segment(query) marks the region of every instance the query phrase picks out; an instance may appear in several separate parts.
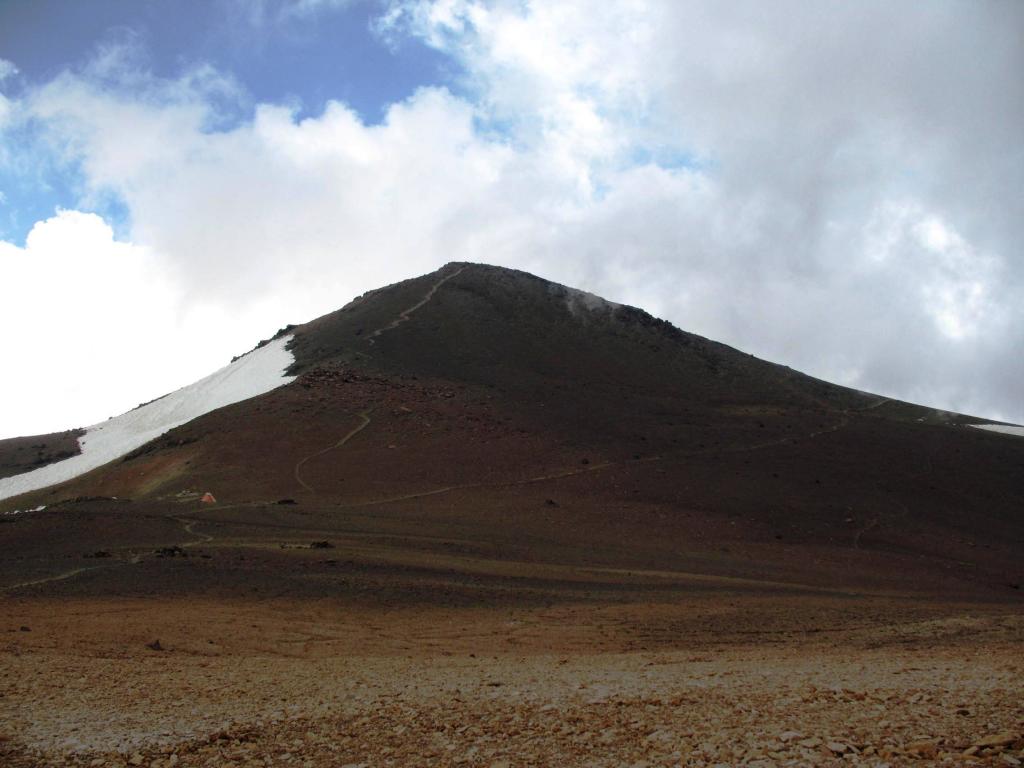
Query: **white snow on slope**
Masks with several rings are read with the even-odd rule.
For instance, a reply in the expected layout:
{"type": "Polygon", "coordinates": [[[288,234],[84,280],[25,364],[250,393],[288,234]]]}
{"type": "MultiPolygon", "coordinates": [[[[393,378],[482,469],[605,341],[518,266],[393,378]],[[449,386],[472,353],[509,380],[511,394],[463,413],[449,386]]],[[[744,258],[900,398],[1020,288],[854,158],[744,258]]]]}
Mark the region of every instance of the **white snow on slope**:
{"type": "Polygon", "coordinates": [[[993,424],[973,424],[969,426],[981,429],[1024,437],[1024,426],[1017,426],[993,424]]]}
{"type": "Polygon", "coordinates": [[[124,455],[166,432],[211,411],[268,392],[295,379],[283,373],[294,361],[293,355],[285,349],[292,336],[272,341],[249,353],[207,377],[145,405],[91,427],[79,438],[80,454],[26,473],[0,479],[0,499],[8,498],[74,478],[124,455]]]}

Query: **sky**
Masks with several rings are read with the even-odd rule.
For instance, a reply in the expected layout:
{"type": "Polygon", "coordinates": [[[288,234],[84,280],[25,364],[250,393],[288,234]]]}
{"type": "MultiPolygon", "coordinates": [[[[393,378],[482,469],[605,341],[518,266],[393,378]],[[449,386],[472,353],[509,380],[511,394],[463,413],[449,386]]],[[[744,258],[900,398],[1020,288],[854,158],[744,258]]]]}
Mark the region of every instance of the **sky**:
{"type": "Polygon", "coordinates": [[[449,261],[477,261],[521,269],[650,311],[682,328],[828,380],[887,396],[1006,421],[1024,423],[1024,4],[1016,0],[965,1],[707,0],[223,0],[185,4],[172,0],[0,0],[0,321],[5,329],[0,380],[0,438],[87,426],[204,377],[282,326],[329,313],[369,289],[434,270],[449,261]]]}

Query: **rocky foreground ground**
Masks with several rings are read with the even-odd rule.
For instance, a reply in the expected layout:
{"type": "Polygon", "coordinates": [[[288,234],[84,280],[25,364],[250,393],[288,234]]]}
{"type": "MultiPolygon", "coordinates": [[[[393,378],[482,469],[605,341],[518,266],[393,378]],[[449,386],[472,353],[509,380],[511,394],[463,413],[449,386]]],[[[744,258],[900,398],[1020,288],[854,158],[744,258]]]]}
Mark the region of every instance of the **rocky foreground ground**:
{"type": "Polygon", "coordinates": [[[1024,760],[1024,616],[1012,607],[879,608],[853,615],[828,602],[795,613],[791,602],[775,600],[778,613],[800,618],[803,628],[748,620],[773,610],[772,600],[724,602],[717,599],[672,606],[564,606],[525,610],[334,611],[328,606],[113,601],[66,604],[28,600],[5,602],[0,660],[0,764],[7,766],[429,766],[559,766],[1020,765],[1024,760]]]}

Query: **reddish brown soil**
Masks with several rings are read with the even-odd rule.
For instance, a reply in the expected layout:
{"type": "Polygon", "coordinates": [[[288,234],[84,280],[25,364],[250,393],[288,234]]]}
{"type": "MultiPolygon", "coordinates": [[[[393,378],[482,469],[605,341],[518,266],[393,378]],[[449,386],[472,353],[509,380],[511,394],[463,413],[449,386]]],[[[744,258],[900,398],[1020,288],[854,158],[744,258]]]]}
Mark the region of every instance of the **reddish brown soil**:
{"type": "Polygon", "coordinates": [[[1024,542],[1024,440],[962,427],[962,419],[834,387],[672,328],[631,308],[580,310],[565,289],[518,273],[459,266],[381,290],[296,331],[296,383],[196,419],[124,458],[66,484],[3,502],[3,510],[47,505],[46,510],[0,517],[0,764],[16,765],[433,765],[896,765],[914,760],[1012,765],[1021,758],[1024,542]]]}
{"type": "Polygon", "coordinates": [[[631,308],[580,309],[568,290],[521,273],[471,265],[451,265],[440,272],[383,289],[294,331],[300,378],[292,385],[209,414],[171,432],[130,455],[67,484],[2,502],[4,508],[47,506],[61,513],[18,520],[0,539],[45,537],[49,525],[65,526],[76,507],[59,502],[88,495],[130,498],[135,506],[115,506],[126,517],[204,514],[195,495],[211,490],[220,503],[213,511],[218,525],[273,526],[324,536],[347,533],[469,542],[458,545],[482,558],[720,575],[830,588],[906,590],[998,600],[1019,600],[1024,574],[1024,439],[959,426],[959,419],[826,384],[681,331],[631,308]]]}
{"type": "Polygon", "coordinates": [[[732,765],[945,764],[1010,765],[1022,754],[1022,616],[1004,608],[880,600],[722,593],[640,603],[567,603],[545,608],[407,608],[311,601],[21,599],[2,604],[7,626],[0,655],[0,756],[6,765],[290,765],[732,765]]]}

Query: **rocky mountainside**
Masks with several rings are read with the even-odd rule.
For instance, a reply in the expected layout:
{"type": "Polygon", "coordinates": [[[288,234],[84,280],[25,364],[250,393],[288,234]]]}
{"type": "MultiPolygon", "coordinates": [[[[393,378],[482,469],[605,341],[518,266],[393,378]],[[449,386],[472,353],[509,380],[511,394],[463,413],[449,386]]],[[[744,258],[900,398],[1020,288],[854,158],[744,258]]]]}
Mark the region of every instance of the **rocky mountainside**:
{"type": "Polygon", "coordinates": [[[337,312],[280,332],[294,358],[291,384],[199,416],[112,462],[67,482],[0,503],[4,509],[49,507],[32,519],[66,522],[74,499],[117,497],[116,513],[178,514],[212,491],[222,525],[245,526],[300,513],[321,528],[472,541],[476,556],[709,574],[766,583],[1018,594],[1024,571],[1024,439],[968,428],[969,419],[834,386],[676,328],[638,309],[616,304],[524,273],[476,264],[452,263],[436,272],[365,294],[337,312]]]}

